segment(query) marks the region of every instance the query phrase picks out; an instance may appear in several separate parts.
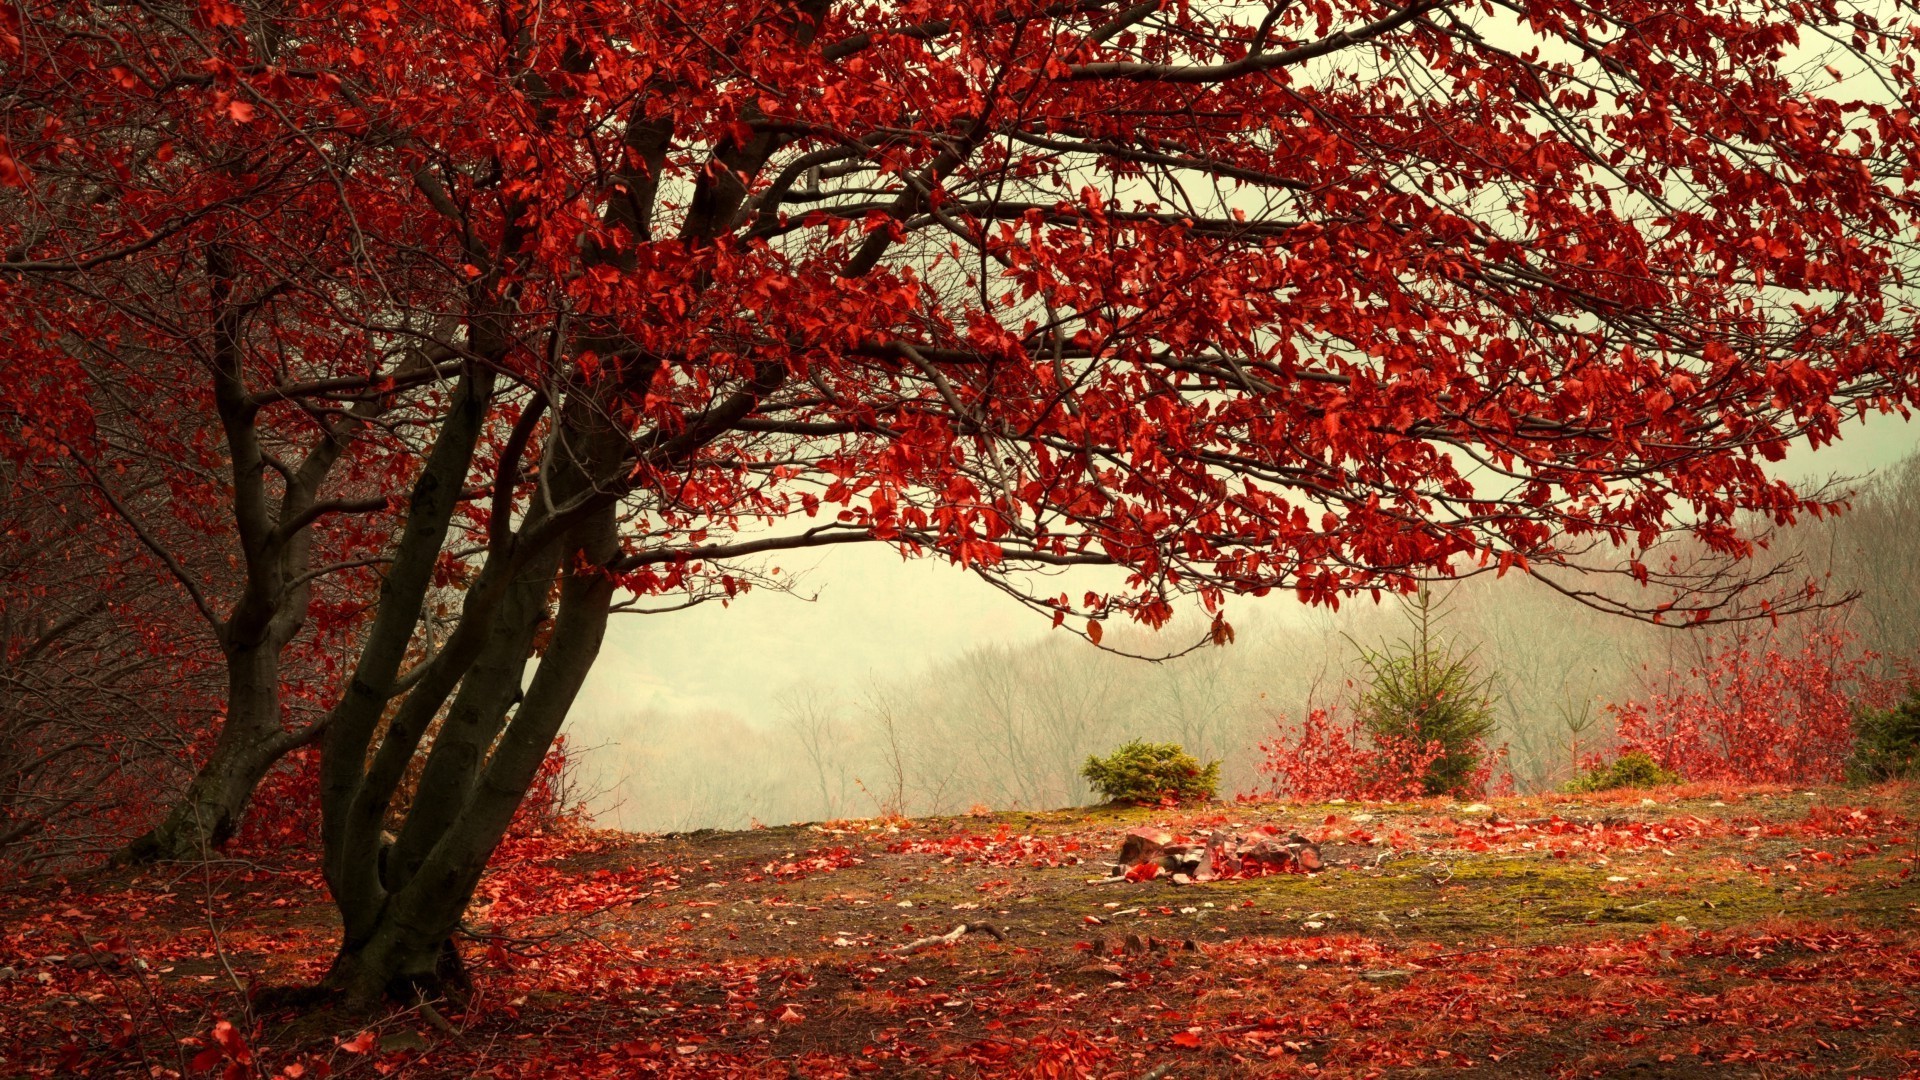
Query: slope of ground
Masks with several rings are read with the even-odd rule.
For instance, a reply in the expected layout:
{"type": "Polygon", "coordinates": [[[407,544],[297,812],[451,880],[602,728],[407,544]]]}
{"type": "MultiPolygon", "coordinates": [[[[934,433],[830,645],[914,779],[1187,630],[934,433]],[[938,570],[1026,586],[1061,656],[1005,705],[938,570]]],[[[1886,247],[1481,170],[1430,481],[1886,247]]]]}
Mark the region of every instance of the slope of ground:
{"type": "Polygon", "coordinates": [[[468,917],[475,995],[466,1003],[369,1018],[251,1007],[249,990],[314,981],[328,963],[334,923],[309,860],[233,860],[157,874],[106,874],[19,885],[0,895],[0,1075],[545,1077],[876,1076],[1196,1077],[1215,1076],[1895,1076],[1920,1070],[1920,883],[1914,882],[1920,792],[1889,786],[1866,790],[1702,789],[1493,802],[1086,810],[895,822],[844,822],[658,838],[599,833],[516,841],[504,850],[468,917]],[[1195,835],[1217,828],[1296,830],[1322,843],[1327,871],[1181,886],[1165,881],[1094,885],[1127,828],[1148,823],[1195,835]],[[902,948],[960,925],[989,924],[950,943],[902,948]]]}

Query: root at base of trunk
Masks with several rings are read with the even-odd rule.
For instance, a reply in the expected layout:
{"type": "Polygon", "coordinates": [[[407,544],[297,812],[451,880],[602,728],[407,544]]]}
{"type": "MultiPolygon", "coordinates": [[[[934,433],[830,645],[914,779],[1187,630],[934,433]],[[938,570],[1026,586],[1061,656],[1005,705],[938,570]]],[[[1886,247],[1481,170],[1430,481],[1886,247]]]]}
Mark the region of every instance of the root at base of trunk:
{"type": "Polygon", "coordinates": [[[448,1001],[457,1004],[464,1003],[472,992],[472,983],[456,946],[450,940],[442,943],[430,967],[379,963],[366,955],[344,952],[335,959],[332,968],[314,992],[322,997],[337,996],[351,1009],[370,1010],[393,1004],[413,1006],[426,1002],[448,1001]]]}

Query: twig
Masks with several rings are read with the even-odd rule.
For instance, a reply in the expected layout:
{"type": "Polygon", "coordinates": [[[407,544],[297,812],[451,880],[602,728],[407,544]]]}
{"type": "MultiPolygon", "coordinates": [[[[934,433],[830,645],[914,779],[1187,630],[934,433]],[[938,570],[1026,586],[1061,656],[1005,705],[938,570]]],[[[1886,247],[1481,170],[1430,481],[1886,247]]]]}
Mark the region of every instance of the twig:
{"type": "Polygon", "coordinates": [[[986,933],[1003,943],[1006,939],[1005,933],[992,925],[984,922],[960,924],[945,934],[926,937],[903,945],[893,950],[896,955],[910,955],[938,945],[950,945],[956,943],[967,934],[971,932],[979,932],[986,933]]]}
{"type": "Polygon", "coordinates": [[[242,1015],[250,1027],[253,1020],[247,987],[234,968],[224,943],[215,907],[211,873],[213,862],[210,853],[206,830],[196,807],[196,832],[200,848],[198,864],[201,874],[203,908],[214,953],[233,988],[240,998],[242,1015]]]}
{"type": "Polygon", "coordinates": [[[433,1027],[450,1037],[458,1038],[459,1032],[437,1008],[422,996],[415,1006],[417,1013],[433,1027]]]}

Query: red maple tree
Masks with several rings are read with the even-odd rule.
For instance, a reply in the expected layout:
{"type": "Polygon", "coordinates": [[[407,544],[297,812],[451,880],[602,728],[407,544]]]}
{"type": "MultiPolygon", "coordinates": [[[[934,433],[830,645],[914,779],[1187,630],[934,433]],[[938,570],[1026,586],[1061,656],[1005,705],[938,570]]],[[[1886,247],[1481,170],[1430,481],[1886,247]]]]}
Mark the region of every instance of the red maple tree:
{"type": "MultiPolygon", "coordinates": [[[[362,559],[354,668],[325,691],[322,779],[326,878],[346,924],[332,983],[363,1000],[448,982],[456,920],[591,664],[618,591],[669,605],[734,594],[749,579],[729,561],[783,548],[866,541],[944,555],[1098,642],[1103,619],[1164,623],[1176,598],[1288,589],[1316,604],[1474,567],[1525,568],[1603,606],[1556,569],[1595,544],[1622,545],[1621,573],[1651,576],[1632,552],[1679,531],[1726,555],[1750,554],[1737,513],[1785,519],[1830,507],[1767,474],[1790,440],[1830,441],[1854,412],[1910,408],[1920,365],[1902,277],[1920,154],[1908,3],[1877,17],[1823,5],[1530,1],[1477,9],[1444,0],[1195,7],[1175,2],[660,2],[199,3],[119,9],[80,0],[33,0],[0,14],[8,88],[0,130],[0,331],[10,343],[0,385],[21,446],[87,447],[95,372],[170,370],[161,392],[215,420],[231,476],[196,477],[226,499],[249,587],[216,622],[280,637],[315,602],[298,588],[314,570],[362,559]],[[1074,597],[1043,572],[1082,563],[1124,566],[1123,584],[1074,597]],[[1834,81],[1805,82],[1823,54],[1834,81]]],[[[1703,618],[1725,595],[1708,592],[1668,610],[1703,618]]]]}

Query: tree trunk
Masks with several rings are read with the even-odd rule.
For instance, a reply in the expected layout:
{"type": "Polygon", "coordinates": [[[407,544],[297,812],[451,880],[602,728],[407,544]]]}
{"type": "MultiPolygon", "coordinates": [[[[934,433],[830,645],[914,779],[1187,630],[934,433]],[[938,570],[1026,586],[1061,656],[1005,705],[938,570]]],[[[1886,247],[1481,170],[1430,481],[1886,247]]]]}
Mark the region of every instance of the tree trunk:
{"type": "Polygon", "coordinates": [[[114,861],[120,864],[205,858],[232,837],[250,797],[271,766],[304,740],[285,731],[280,716],[279,649],[270,641],[228,654],[228,712],[214,747],[185,792],[162,822],[117,853],[114,861]]]}
{"type": "Polygon", "coordinates": [[[479,656],[466,673],[442,723],[419,779],[419,791],[448,796],[414,801],[391,851],[383,874],[389,891],[404,887],[455,820],[522,687],[535,636],[549,615],[548,592],[560,565],[558,546],[549,554],[531,560],[531,565],[510,587],[479,656]]]}
{"type": "Polygon", "coordinates": [[[471,987],[461,956],[449,935],[440,935],[437,942],[427,941],[427,935],[404,932],[395,922],[384,922],[372,938],[356,946],[342,945],[322,985],[342,995],[349,1009],[370,1011],[390,1002],[412,1003],[424,1000],[463,999],[471,987]]]}
{"type": "MultiPolygon", "coordinates": [[[[348,931],[327,983],[345,994],[350,1007],[373,1007],[382,1000],[457,995],[465,990],[465,976],[451,938],[494,849],[503,838],[600,649],[614,593],[613,578],[602,569],[617,551],[613,506],[597,511],[567,540],[560,598],[551,638],[511,721],[504,719],[512,701],[492,692],[488,696],[497,704],[481,727],[504,731],[484,761],[475,767],[429,768],[414,799],[414,807],[456,807],[429,816],[438,829],[412,849],[426,853],[397,875],[391,891],[338,897],[348,931]]],[[[465,758],[463,745],[452,760],[465,758]]]]}

